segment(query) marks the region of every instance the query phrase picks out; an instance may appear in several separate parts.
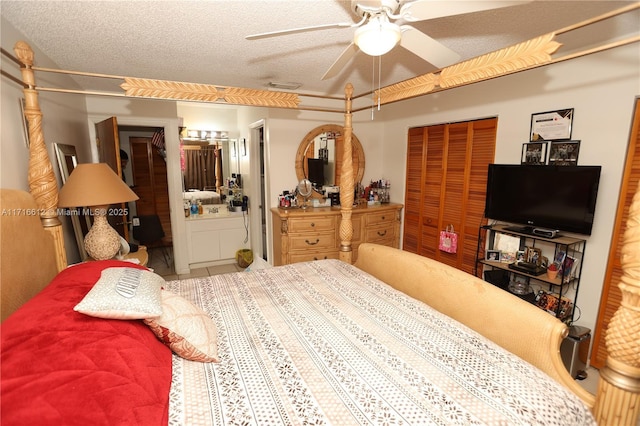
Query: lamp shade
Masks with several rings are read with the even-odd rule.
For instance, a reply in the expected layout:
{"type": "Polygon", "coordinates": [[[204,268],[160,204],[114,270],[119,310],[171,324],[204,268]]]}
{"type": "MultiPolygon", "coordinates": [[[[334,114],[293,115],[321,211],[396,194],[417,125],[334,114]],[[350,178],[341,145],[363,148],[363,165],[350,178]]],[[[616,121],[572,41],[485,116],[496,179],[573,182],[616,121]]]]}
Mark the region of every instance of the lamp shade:
{"type": "Polygon", "coordinates": [[[119,203],[133,201],[139,198],[116,173],[105,163],[86,163],[84,164],[79,164],[72,172],[70,176],[59,192],[58,206],[63,207],[106,206],[119,203]]]}
{"type": "Polygon", "coordinates": [[[365,53],[371,56],[380,56],[390,51],[397,44],[400,39],[402,34],[400,28],[397,24],[391,23],[385,15],[379,15],[371,18],[369,22],[356,30],[354,38],[356,45],[365,53]]]}
{"type": "Polygon", "coordinates": [[[113,258],[117,253],[120,247],[120,236],[109,224],[107,218],[109,205],[137,200],[139,198],[114,171],[105,163],[86,163],[77,165],[59,193],[58,207],[93,207],[92,212],[94,221],[91,228],[85,237],[84,244],[87,252],[94,260],[104,260],[113,258]]]}

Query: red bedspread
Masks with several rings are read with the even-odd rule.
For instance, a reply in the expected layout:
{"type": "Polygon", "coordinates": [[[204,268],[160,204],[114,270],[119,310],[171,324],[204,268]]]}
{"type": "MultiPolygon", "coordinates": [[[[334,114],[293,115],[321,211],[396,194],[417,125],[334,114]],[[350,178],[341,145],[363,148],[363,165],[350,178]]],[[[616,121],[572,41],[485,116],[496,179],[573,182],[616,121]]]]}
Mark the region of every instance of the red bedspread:
{"type": "Polygon", "coordinates": [[[73,307],[80,301],[99,278],[102,269],[115,266],[140,266],[118,261],[86,262],[64,270],[40,293],[0,325],[1,352],[0,423],[4,425],[151,425],[168,424],[169,389],[171,385],[171,351],[158,340],[147,326],[140,321],[107,320],[90,317],[73,311],[73,307]]]}

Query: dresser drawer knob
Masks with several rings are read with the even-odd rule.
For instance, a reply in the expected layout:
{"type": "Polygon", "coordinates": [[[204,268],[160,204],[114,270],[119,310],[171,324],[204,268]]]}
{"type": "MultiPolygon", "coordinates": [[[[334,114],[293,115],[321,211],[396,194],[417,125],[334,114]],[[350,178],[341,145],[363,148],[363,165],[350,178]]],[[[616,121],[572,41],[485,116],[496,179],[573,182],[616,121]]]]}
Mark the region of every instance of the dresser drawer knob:
{"type": "Polygon", "coordinates": [[[315,242],[310,242],[309,240],[305,240],[305,242],[309,245],[314,245],[318,244],[320,240],[318,239],[317,238],[315,242]]]}
{"type": "Polygon", "coordinates": [[[312,222],[310,225],[311,227],[315,227],[315,223],[312,222]]]}
{"type": "MultiPolygon", "coordinates": [[[[325,255],[324,260],[327,260],[329,258],[326,256],[325,255]]],[[[320,260],[316,257],[312,258],[315,260],[320,260]]]]}
{"type": "Polygon", "coordinates": [[[377,234],[381,237],[385,236],[387,232],[387,230],[382,231],[384,232],[378,231],[377,230],[377,234]]]}
{"type": "Polygon", "coordinates": [[[385,220],[385,216],[382,216],[382,220],[385,220]]]}

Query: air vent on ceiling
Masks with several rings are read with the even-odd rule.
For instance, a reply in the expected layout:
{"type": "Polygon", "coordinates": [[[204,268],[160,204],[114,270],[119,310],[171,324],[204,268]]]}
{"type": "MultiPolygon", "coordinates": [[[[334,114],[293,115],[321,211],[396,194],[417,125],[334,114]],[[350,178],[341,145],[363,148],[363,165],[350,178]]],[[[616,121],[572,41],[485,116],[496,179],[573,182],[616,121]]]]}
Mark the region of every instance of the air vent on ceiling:
{"type": "Polygon", "coordinates": [[[301,83],[291,82],[270,82],[266,85],[270,88],[285,90],[295,90],[302,86],[302,84],[301,83]]]}

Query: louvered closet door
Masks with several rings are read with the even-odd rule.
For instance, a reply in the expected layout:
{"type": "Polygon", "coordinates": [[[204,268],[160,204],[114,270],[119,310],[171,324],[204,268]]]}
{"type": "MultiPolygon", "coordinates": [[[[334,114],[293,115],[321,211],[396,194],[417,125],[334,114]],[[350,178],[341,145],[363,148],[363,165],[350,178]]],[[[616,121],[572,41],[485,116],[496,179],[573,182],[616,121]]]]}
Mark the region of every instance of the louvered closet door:
{"type": "Polygon", "coordinates": [[[139,198],[136,202],[137,215],[159,215],[165,236],[162,241],[169,246],[172,240],[166,163],[151,142],[151,138],[141,137],[129,137],[132,159],[132,167],[134,179],[134,190],[139,198]]]}
{"type": "Polygon", "coordinates": [[[479,228],[488,222],[484,217],[488,164],[493,163],[495,158],[495,149],[498,118],[491,119],[481,120],[471,122],[470,137],[471,143],[467,158],[467,186],[465,192],[464,220],[460,230],[464,247],[462,254],[462,269],[469,273],[473,273],[475,269],[476,253],[477,249],[479,228]]]}
{"type": "Polygon", "coordinates": [[[438,241],[440,221],[444,199],[444,192],[445,186],[443,181],[446,177],[444,171],[446,166],[443,162],[448,125],[436,125],[424,129],[425,134],[424,143],[425,167],[423,171],[423,188],[422,192],[420,229],[421,241],[418,254],[432,258],[439,259],[438,241]]]}
{"type": "Polygon", "coordinates": [[[622,272],[620,261],[622,244],[628,216],[629,208],[640,181],[640,100],[636,100],[634,119],[628,148],[627,157],[620,193],[610,252],[600,305],[597,323],[594,332],[594,342],[591,357],[590,364],[598,369],[604,367],[607,355],[605,343],[605,332],[613,315],[620,305],[621,301],[621,292],[618,286],[621,280],[622,272]]]}
{"type": "Polygon", "coordinates": [[[425,157],[423,155],[423,149],[426,145],[423,141],[423,128],[411,128],[408,134],[407,165],[405,207],[403,249],[413,253],[418,253],[420,244],[420,231],[422,188],[422,175],[424,167],[423,161],[425,157]]]}
{"type": "Polygon", "coordinates": [[[483,223],[487,168],[494,158],[497,118],[470,122],[446,124],[410,129],[408,141],[407,175],[405,205],[405,218],[403,248],[427,257],[433,258],[470,273],[474,270],[478,230],[483,223]],[[458,234],[458,251],[454,254],[441,252],[438,248],[439,232],[451,223],[458,234]]]}

